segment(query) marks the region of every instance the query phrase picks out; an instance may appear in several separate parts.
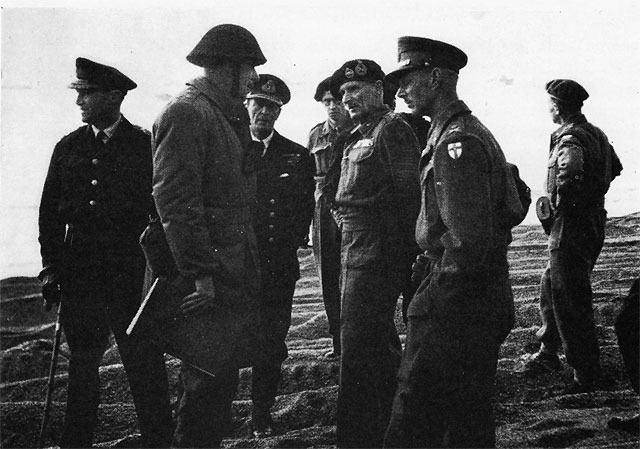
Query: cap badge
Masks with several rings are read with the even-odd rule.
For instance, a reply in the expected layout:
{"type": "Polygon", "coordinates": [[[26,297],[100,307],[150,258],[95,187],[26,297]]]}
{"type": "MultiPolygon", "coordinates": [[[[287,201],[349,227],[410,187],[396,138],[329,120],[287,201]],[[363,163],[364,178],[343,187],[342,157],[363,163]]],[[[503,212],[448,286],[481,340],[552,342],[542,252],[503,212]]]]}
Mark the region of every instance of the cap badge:
{"type": "Polygon", "coordinates": [[[344,73],[346,78],[349,79],[353,79],[354,75],[354,70],[348,67],[347,66],[344,73]]]}
{"type": "Polygon", "coordinates": [[[367,74],[367,68],[365,64],[360,60],[359,60],[355,68],[355,73],[356,75],[361,77],[367,74]]]}
{"type": "Polygon", "coordinates": [[[456,160],[460,158],[462,153],[462,146],[461,142],[454,142],[456,143],[452,143],[448,144],[448,152],[449,156],[453,159],[456,160]]]}
{"type": "Polygon", "coordinates": [[[275,94],[276,92],[276,88],[275,84],[273,80],[268,80],[266,83],[261,86],[261,90],[266,93],[271,94],[275,94]]]}

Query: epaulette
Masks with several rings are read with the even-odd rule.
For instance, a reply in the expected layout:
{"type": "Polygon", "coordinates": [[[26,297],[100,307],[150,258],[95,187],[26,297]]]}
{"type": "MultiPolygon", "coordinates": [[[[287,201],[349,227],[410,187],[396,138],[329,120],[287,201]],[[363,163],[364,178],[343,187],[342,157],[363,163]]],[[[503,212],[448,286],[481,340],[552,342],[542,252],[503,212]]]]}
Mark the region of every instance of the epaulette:
{"type": "Polygon", "coordinates": [[[148,135],[149,136],[151,136],[151,132],[145,128],[142,127],[138,125],[132,124],[133,128],[139,131],[141,131],[148,135]]]}

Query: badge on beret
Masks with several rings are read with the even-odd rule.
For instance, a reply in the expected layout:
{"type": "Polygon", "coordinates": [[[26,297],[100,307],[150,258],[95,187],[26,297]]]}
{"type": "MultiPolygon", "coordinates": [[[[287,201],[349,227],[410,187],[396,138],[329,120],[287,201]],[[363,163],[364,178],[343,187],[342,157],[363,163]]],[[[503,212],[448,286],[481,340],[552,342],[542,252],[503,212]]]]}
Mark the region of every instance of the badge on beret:
{"type": "Polygon", "coordinates": [[[261,86],[261,90],[266,93],[273,94],[277,93],[276,92],[276,88],[275,84],[273,80],[268,80],[266,83],[261,86]]]}
{"type": "Polygon", "coordinates": [[[454,142],[456,143],[452,143],[448,144],[448,152],[449,156],[453,159],[456,160],[460,158],[462,153],[462,146],[461,142],[454,142]]]}
{"type": "Polygon", "coordinates": [[[363,76],[366,75],[367,71],[367,69],[366,65],[364,65],[362,61],[359,60],[355,68],[355,74],[359,76],[363,76]]]}
{"type": "Polygon", "coordinates": [[[354,76],[354,72],[351,68],[347,67],[345,70],[345,77],[349,79],[352,79],[354,76]]]}

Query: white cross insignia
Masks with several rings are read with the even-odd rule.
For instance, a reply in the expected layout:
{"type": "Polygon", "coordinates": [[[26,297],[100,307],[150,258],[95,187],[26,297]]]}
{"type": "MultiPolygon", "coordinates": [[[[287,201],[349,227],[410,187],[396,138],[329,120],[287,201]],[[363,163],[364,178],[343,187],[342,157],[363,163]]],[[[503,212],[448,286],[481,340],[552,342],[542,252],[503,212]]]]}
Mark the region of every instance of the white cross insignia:
{"type": "Polygon", "coordinates": [[[462,146],[461,142],[454,142],[456,143],[452,143],[448,144],[448,152],[449,156],[453,159],[456,160],[460,158],[462,153],[462,146]]]}

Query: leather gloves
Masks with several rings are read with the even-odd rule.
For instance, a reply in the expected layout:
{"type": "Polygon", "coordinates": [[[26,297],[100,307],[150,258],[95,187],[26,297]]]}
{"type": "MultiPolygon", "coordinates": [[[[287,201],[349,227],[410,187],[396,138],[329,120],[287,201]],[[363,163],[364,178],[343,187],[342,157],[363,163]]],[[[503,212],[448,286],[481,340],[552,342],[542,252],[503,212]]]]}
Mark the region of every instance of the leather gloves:
{"type": "Polygon", "coordinates": [[[42,294],[44,302],[44,307],[46,311],[50,311],[54,304],[59,304],[61,300],[61,288],[59,283],[57,280],[55,275],[49,274],[43,278],[42,290],[42,294]]]}

